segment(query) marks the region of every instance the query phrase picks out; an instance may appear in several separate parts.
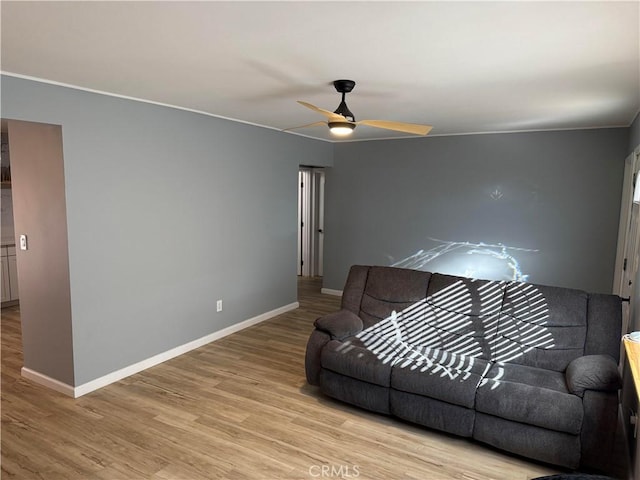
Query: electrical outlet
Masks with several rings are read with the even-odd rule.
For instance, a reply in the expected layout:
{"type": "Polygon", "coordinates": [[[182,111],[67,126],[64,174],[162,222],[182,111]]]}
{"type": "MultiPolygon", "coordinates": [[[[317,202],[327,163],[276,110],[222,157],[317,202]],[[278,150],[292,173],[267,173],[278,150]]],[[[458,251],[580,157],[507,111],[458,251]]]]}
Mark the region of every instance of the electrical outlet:
{"type": "Polygon", "coordinates": [[[217,300],[216,306],[216,310],[217,312],[221,312],[223,308],[222,300],[220,299],[221,300],[217,300]]]}

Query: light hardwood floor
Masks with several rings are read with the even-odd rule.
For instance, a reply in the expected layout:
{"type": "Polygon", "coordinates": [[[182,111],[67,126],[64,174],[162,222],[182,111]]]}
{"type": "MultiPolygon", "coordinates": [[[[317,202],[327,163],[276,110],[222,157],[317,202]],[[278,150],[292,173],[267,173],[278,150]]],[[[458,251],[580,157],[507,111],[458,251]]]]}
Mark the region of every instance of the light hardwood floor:
{"type": "Polygon", "coordinates": [[[527,479],[559,472],[553,468],[510,456],[470,441],[421,428],[332,401],[305,383],[304,370],[304,349],[316,316],[338,309],[339,298],[320,294],[320,279],[303,279],[299,284],[300,308],[229,336],[75,400],[20,378],[22,362],[19,307],[2,310],[2,479],[217,479],[315,479],[319,478],[400,479],[527,479]]]}

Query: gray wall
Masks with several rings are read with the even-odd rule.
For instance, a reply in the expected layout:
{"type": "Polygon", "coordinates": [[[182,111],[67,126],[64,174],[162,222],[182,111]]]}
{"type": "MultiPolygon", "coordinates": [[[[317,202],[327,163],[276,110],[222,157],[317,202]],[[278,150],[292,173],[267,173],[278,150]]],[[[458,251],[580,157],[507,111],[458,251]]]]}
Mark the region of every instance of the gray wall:
{"type": "Polygon", "coordinates": [[[75,385],[80,385],[106,374],[231,325],[296,301],[296,224],[298,164],[331,166],[333,151],[332,144],[188,112],[40,83],[3,75],[2,80],[2,117],[62,125],[67,209],[75,385]],[[224,299],[224,312],[215,313],[216,299],[224,299]]]}
{"type": "MultiPolygon", "coordinates": [[[[296,301],[296,217],[298,164],[335,167],[327,169],[325,283],[326,288],[341,289],[349,266],[354,263],[392,264],[419,251],[439,247],[429,237],[452,242],[497,243],[536,251],[509,250],[532,281],[603,291],[611,290],[624,157],[629,143],[629,129],[469,136],[331,144],[202,115],[2,75],[2,117],[62,125],[68,232],[75,386],[230,325],[296,301]],[[224,299],[224,312],[215,314],[215,300],[224,299]]],[[[469,254],[471,247],[459,247],[455,252],[438,257],[439,267],[509,274],[513,271],[493,253],[469,254]]]]}
{"type": "MultiPolygon", "coordinates": [[[[596,292],[610,292],[612,287],[624,161],[628,144],[628,128],[613,129],[436,137],[387,141],[341,143],[335,146],[334,167],[327,171],[325,266],[324,287],[342,290],[350,264],[390,265],[423,251],[419,258],[432,260],[418,268],[485,278],[512,278],[516,269],[510,262],[515,259],[524,279],[538,283],[578,288],[596,292]]],[[[403,262],[402,265],[416,267],[416,262],[403,262]]]]}

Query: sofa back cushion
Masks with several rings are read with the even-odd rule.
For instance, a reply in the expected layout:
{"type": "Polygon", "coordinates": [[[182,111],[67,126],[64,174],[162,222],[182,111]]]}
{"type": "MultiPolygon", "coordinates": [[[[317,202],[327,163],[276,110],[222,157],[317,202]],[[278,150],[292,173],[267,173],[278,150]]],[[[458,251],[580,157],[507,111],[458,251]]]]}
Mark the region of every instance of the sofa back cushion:
{"type": "Polygon", "coordinates": [[[507,282],[483,280],[391,267],[352,266],[343,294],[343,307],[359,315],[366,331],[361,339],[373,342],[381,341],[403,347],[395,349],[401,355],[418,351],[427,354],[425,349],[445,350],[459,355],[497,362],[513,363],[559,371],[563,371],[573,359],[586,354],[607,354],[618,358],[621,318],[620,298],[612,295],[591,295],[578,290],[519,282],[507,282]]]}
{"type": "Polygon", "coordinates": [[[392,312],[400,312],[425,298],[431,274],[427,272],[389,267],[370,267],[361,301],[359,315],[363,321],[365,329],[391,316],[392,312]]]}
{"type": "Polygon", "coordinates": [[[369,272],[372,267],[360,265],[353,265],[350,269],[342,294],[341,303],[341,308],[350,311],[355,314],[359,315],[363,296],[369,272]]]}
{"type": "Polygon", "coordinates": [[[564,371],[572,360],[583,355],[587,329],[587,315],[588,295],[583,291],[518,282],[510,282],[507,287],[495,337],[492,341],[492,357],[495,362],[514,363],[558,371],[564,371]]]}
{"type": "Polygon", "coordinates": [[[400,359],[406,356],[424,358],[434,351],[445,351],[464,357],[491,359],[490,339],[495,335],[506,282],[487,281],[390,267],[371,267],[364,286],[359,315],[362,319],[365,330],[360,337],[367,344],[378,347],[382,343],[400,359]]]}
{"type": "Polygon", "coordinates": [[[433,332],[431,336],[425,340],[434,343],[433,347],[461,355],[491,360],[491,339],[495,336],[506,283],[498,281],[480,280],[441,274],[432,274],[426,298],[427,307],[423,320],[433,332]]]}
{"type": "Polygon", "coordinates": [[[622,333],[622,300],[618,295],[604,294],[589,294],[588,317],[588,326],[585,345],[584,355],[601,355],[603,354],[610,355],[617,363],[620,358],[620,340],[622,333]]]}

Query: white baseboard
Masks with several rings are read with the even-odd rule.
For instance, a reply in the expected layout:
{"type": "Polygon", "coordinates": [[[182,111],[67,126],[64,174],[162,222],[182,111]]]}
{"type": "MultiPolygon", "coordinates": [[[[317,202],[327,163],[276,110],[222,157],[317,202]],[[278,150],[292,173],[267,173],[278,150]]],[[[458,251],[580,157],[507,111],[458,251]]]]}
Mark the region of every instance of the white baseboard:
{"type": "Polygon", "coordinates": [[[74,387],[59,381],[48,376],[33,370],[26,367],[21,367],[21,376],[38,384],[52,389],[68,396],[74,397],[74,387]]]}
{"type": "Polygon", "coordinates": [[[342,296],[343,292],[344,291],[331,289],[326,288],[322,288],[321,291],[322,294],[327,294],[337,296],[342,296]]]}
{"type": "Polygon", "coordinates": [[[139,372],[164,362],[226,336],[262,322],[279,315],[295,309],[299,307],[299,303],[295,302],[246,320],[156,355],[75,387],[70,386],[25,367],[22,368],[22,376],[40,384],[75,398],[79,397],[139,372]]]}

